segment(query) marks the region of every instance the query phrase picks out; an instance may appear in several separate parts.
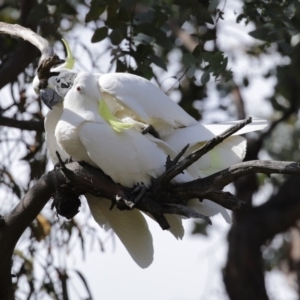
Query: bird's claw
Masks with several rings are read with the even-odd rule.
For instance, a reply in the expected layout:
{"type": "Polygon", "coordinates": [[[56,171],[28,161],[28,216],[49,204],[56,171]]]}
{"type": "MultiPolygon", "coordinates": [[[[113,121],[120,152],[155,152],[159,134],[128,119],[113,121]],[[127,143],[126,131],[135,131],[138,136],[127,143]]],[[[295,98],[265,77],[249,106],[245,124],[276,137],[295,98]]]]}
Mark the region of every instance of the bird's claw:
{"type": "Polygon", "coordinates": [[[119,208],[122,206],[118,205],[119,204],[124,204],[131,209],[133,209],[136,204],[143,198],[148,189],[143,183],[140,183],[136,185],[131,192],[134,196],[135,197],[128,197],[134,199],[130,199],[130,200],[123,195],[118,194],[115,198],[115,203],[112,204],[112,208],[116,203],[119,208]],[[136,197],[135,195],[136,193],[136,197]]]}
{"type": "Polygon", "coordinates": [[[137,195],[134,199],[134,204],[137,204],[143,197],[148,190],[148,188],[142,183],[140,183],[136,185],[131,193],[133,194],[137,194],[137,195]]]}
{"type": "Polygon", "coordinates": [[[135,203],[127,199],[126,198],[119,195],[117,195],[115,199],[116,201],[116,203],[113,203],[111,207],[111,209],[113,208],[115,204],[120,202],[121,201],[127,206],[131,208],[132,210],[133,208],[135,204],[135,203]]]}

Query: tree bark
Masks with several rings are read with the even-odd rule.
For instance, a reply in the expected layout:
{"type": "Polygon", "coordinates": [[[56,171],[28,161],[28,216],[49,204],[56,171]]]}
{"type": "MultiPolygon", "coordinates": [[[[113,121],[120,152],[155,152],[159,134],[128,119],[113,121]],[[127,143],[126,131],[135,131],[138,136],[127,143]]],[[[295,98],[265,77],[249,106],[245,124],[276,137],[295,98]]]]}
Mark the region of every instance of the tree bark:
{"type": "Polygon", "coordinates": [[[285,231],[294,225],[300,218],[300,203],[299,199],[300,189],[300,177],[290,177],[283,185],[276,195],[272,196],[266,203],[258,207],[246,206],[239,212],[235,214],[235,221],[229,233],[228,237],[229,247],[227,263],[224,270],[224,282],[229,296],[231,300],[250,300],[254,299],[263,300],[268,300],[264,280],[264,272],[261,248],[265,243],[271,239],[277,234],[285,231]]]}

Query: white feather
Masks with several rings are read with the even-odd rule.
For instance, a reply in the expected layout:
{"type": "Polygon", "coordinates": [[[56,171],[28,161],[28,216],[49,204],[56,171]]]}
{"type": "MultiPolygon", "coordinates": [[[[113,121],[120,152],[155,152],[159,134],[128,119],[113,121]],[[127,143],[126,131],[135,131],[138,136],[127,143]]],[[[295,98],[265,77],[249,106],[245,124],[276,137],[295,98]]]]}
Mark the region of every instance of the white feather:
{"type": "Polygon", "coordinates": [[[153,125],[162,137],[172,132],[174,128],[178,128],[197,124],[197,121],[187,113],[178,105],[173,101],[151,82],[139,76],[125,73],[111,73],[102,75],[99,78],[99,84],[103,94],[103,98],[107,103],[114,114],[120,118],[128,116],[133,116],[138,121],[153,125]]]}
{"type": "Polygon", "coordinates": [[[110,211],[111,201],[90,196],[88,202],[92,215],[97,223],[101,223],[103,215],[108,220],[111,227],[123,244],[134,261],[142,268],[146,268],[152,263],[154,251],[152,237],[148,227],[148,225],[142,213],[135,209],[133,210],[121,211],[115,208],[110,211]]]}
{"type": "MultiPolygon", "coordinates": [[[[135,210],[126,212],[122,212],[116,209],[109,211],[109,200],[102,198],[95,197],[87,193],[86,198],[92,214],[95,220],[99,225],[99,226],[105,230],[112,229],[116,234],[124,245],[130,255],[138,265],[144,268],[150,265],[153,259],[153,252],[152,237],[145,219],[139,211],[135,210]]],[[[63,160],[67,159],[69,156],[58,144],[54,135],[57,124],[62,114],[63,110],[62,104],[58,104],[49,111],[45,119],[45,123],[46,141],[50,156],[51,159],[54,164],[58,161],[55,152],[59,152],[63,160]]]]}

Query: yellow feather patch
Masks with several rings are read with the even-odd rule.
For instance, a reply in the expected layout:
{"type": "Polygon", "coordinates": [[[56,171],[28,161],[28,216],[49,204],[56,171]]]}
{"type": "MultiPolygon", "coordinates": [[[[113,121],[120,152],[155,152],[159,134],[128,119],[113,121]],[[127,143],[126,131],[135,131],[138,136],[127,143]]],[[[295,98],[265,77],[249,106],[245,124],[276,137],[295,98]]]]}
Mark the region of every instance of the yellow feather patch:
{"type": "Polygon", "coordinates": [[[67,53],[67,57],[64,64],[64,67],[68,69],[72,69],[74,67],[75,61],[74,57],[73,56],[70,48],[69,45],[65,39],[62,39],[62,41],[64,44],[66,48],[67,53]]]}
{"type": "Polygon", "coordinates": [[[133,127],[135,125],[131,124],[125,123],[115,117],[110,111],[105,101],[103,100],[101,100],[99,104],[98,111],[100,115],[106,122],[110,124],[110,125],[116,132],[120,132],[123,130],[128,129],[133,127]]]}

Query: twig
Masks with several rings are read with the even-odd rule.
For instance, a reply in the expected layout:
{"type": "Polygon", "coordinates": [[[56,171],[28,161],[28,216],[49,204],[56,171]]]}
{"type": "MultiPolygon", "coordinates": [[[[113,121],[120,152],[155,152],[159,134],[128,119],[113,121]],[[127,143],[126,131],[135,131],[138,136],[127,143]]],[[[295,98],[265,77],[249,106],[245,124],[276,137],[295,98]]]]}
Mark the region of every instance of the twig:
{"type": "Polygon", "coordinates": [[[246,175],[251,174],[261,173],[269,175],[272,174],[283,174],[300,175],[300,164],[295,162],[267,161],[248,161],[237,164],[217,173],[211,175],[207,177],[184,183],[173,188],[171,194],[169,195],[170,199],[175,196],[183,200],[194,198],[198,198],[201,199],[206,198],[219,204],[226,208],[236,211],[240,209],[245,202],[228,192],[223,192],[222,189],[227,185],[233,182],[239,178],[246,175]]]}

